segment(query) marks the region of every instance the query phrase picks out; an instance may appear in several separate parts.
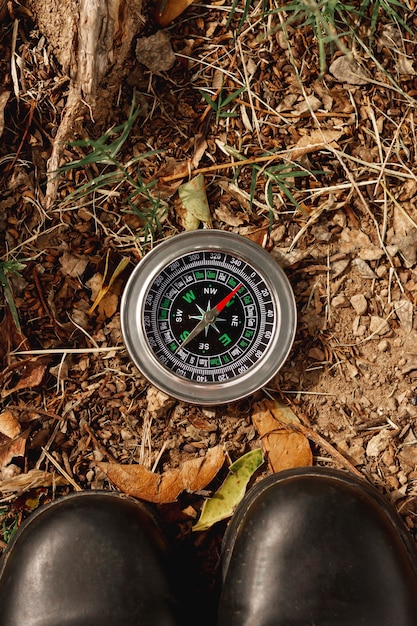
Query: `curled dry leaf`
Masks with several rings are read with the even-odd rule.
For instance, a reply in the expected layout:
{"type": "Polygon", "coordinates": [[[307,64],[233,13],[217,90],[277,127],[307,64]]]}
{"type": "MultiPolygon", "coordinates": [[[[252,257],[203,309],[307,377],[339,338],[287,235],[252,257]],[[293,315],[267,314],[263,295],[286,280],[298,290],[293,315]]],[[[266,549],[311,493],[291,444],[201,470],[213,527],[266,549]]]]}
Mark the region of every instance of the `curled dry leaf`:
{"type": "Polygon", "coordinates": [[[175,19],[190,5],[191,5],[194,0],[159,0],[157,4],[156,15],[156,20],[158,24],[164,27],[171,23],[175,19]]]}
{"type": "Polygon", "coordinates": [[[25,453],[26,443],[28,437],[31,429],[29,428],[21,434],[14,438],[8,441],[2,445],[0,445],[0,469],[8,465],[15,458],[19,457],[23,457],[25,453]]]}
{"type": "Polygon", "coordinates": [[[302,136],[293,148],[287,151],[285,157],[293,161],[294,161],[309,153],[314,152],[328,148],[333,143],[333,147],[337,147],[336,141],[342,136],[342,131],[334,130],[319,129],[317,130],[313,130],[310,134],[302,136]]]}
{"type": "Polygon", "coordinates": [[[180,199],[182,204],[178,211],[184,227],[187,230],[193,230],[198,229],[200,222],[206,223],[210,227],[212,227],[212,223],[209,206],[207,198],[204,178],[202,174],[198,174],[194,178],[180,186],[178,190],[180,199]]]}
{"type": "Polygon", "coordinates": [[[31,357],[14,363],[6,368],[0,375],[0,381],[4,384],[1,393],[1,397],[5,398],[12,393],[21,389],[25,389],[34,388],[38,386],[42,383],[47,367],[48,358],[44,357],[36,358],[31,357]],[[17,381],[14,386],[8,387],[9,384],[13,384],[17,377],[17,381]]]}
{"type": "Polygon", "coordinates": [[[209,450],[205,456],[185,461],[180,467],[168,470],[162,474],[152,472],[142,465],[126,465],[100,462],[97,464],[115,486],[126,494],[147,501],[161,504],[174,502],[182,492],[186,490],[192,492],[202,489],[212,481],[224,463],[225,455],[221,447],[217,446],[209,450]]]}
{"type": "Polygon", "coordinates": [[[308,440],[303,434],[292,431],[284,425],[300,421],[289,407],[277,401],[270,400],[255,404],[255,410],[252,416],[252,420],[261,438],[264,449],[268,456],[270,466],[273,472],[277,472],[292,468],[312,465],[312,453],[308,440]]]}
{"type": "Polygon", "coordinates": [[[339,81],[343,83],[347,83],[353,85],[364,85],[369,83],[371,79],[367,72],[353,57],[345,56],[340,56],[333,61],[329,68],[331,74],[339,81]]]}
{"type": "Polygon", "coordinates": [[[68,481],[63,477],[43,470],[33,469],[26,473],[14,476],[11,478],[0,482],[0,493],[5,496],[15,493],[15,494],[19,494],[31,489],[38,487],[48,487],[52,485],[59,486],[68,484],[68,481]]]}
{"type": "Polygon", "coordinates": [[[17,420],[12,411],[5,409],[0,415],[0,433],[11,439],[12,439],[20,434],[21,430],[20,422],[17,420]]]}

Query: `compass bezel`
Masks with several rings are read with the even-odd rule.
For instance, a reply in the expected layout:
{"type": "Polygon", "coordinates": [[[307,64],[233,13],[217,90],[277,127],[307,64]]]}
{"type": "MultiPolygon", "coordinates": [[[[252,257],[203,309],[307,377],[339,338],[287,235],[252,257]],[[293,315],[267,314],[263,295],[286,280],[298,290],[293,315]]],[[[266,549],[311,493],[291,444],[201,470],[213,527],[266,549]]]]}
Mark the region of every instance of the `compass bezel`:
{"type": "Polygon", "coordinates": [[[165,240],[146,255],[134,269],[126,285],[121,302],[121,323],[122,333],[127,350],[134,363],[149,382],[167,394],[179,400],[194,404],[209,405],[223,404],[241,399],[253,393],[268,383],[283,365],[291,349],[295,337],[297,315],[294,295],[287,276],[274,259],[259,245],[237,234],[223,231],[205,229],[197,231],[188,231],[165,240]],[[201,251],[218,251],[229,254],[241,259],[252,267],[266,283],[270,292],[276,313],[273,335],[262,357],[245,372],[223,382],[210,382],[200,383],[177,375],[158,360],[149,343],[144,325],[143,315],[147,293],[158,275],[179,257],[201,251]]]}

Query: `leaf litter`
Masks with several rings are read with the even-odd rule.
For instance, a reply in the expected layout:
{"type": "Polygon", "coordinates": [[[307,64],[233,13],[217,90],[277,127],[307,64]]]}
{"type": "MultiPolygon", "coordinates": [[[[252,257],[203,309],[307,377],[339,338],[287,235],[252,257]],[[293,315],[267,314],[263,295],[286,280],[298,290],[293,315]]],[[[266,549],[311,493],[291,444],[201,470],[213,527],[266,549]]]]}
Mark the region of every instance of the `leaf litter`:
{"type": "MultiPolygon", "coordinates": [[[[71,146],[61,146],[63,163],[82,161],[84,166],[66,170],[57,181],[56,203],[45,198],[47,162],[57,156],[51,145],[65,135],[67,78],[60,67],[61,52],[25,13],[19,14],[19,27],[6,15],[0,47],[0,65],[5,81],[2,94],[0,236],[1,262],[26,260],[20,276],[7,275],[18,318],[5,302],[0,318],[2,411],[10,410],[26,432],[30,416],[35,416],[22,458],[7,467],[16,474],[0,483],[0,493],[10,502],[43,482],[50,498],[76,488],[114,488],[97,464],[144,468],[157,478],[207,456],[208,451],[220,445],[232,462],[264,445],[265,462],[258,475],[270,474],[272,450],[291,433],[309,440],[314,462],[363,475],[391,498],[412,533],[416,535],[416,428],[417,408],[416,317],[412,313],[417,303],[415,127],[414,42],[404,27],[381,14],[374,26],[374,48],[358,56],[359,42],[343,39],[362,66],[353,68],[345,50],[325,48],[329,70],[320,78],[321,57],[313,31],[306,25],[288,28],[285,38],[273,13],[265,26],[258,6],[232,15],[231,4],[204,6],[184,3],[168,25],[175,61],[169,72],[148,70],[131,55],[128,74],[115,106],[102,102],[107,118],[95,124],[90,116],[80,116],[71,127],[71,146]],[[201,174],[207,204],[202,222],[254,239],[284,266],[297,298],[299,321],[294,346],[286,364],[264,390],[236,404],[213,408],[191,407],[160,396],[135,369],[123,349],[118,308],[125,274],[117,278],[99,305],[89,311],[101,287],[106,286],[103,262],[109,249],[133,267],[159,241],[185,229],[177,187],[201,174]],[[119,130],[110,138],[120,167],[96,160],[84,138],[100,138],[108,129],[119,130]],[[289,405],[297,420],[275,429],[275,401],[289,405]],[[268,416],[262,436],[252,417],[268,416]],[[351,81],[370,72],[365,85],[351,81]],[[41,351],[45,361],[34,359],[31,350],[41,351]]],[[[212,575],[221,538],[221,523],[203,533],[189,533],[202,508],[202,494],[185,489],[171,504],[157,506],[173,523],[180,541],[192,541],[194,549],[212,557],[200,560],[212,575]]],[[[226,470],[223,465],[209,485],[209,497],[222,483],[226,470]]],[[[157,31],[148,13],[143,37],[157,31]]]]}

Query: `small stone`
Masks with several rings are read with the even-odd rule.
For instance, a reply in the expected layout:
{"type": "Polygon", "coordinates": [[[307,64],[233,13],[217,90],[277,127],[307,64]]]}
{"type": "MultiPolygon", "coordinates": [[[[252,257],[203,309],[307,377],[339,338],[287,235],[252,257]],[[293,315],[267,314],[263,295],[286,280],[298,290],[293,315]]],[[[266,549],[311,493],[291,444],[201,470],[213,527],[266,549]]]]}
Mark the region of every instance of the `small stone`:
{"type": "Polygon", "coordinates": [[[386,265],[381,265],[377,268],[376,268],[375,272],[379,278],[381,278],[387,274],[388,269],[386,265]]]}
{"type": "Polygon", "coordinates": [[[385,451],[388,446],[391,436],[389,431],[385,429],[386,430],[381,430],[378,434],[374,435],[369,441],[367,445],[366,452],[367,457],[377,457],[381,452],[385,451]]]}
{"type": "Polygon", "coordinates": [[[379,342],[377,347],[379,352],[383,353],[389,350],[389,343],[388,341],[384,339],[379,342]]]}
{"type": "Polygon", "coordinates": [[[405,298],[395,303],[395,311],[400,323],[403,328],[405,332],[410,333],[413,328],[413,306],[412,302],[405,298]]]}
{"type": "Polygon", "coordinates": [[[360,316],[365,315],[368,307],[368,303],[364,295],[362,294],[355,294],[350,298],[350,302],[356,313],[360,316]]]}
{"type": "Polygon", "coordinates": [[[139,39],[136,48],[136,56],[139,62],[146,66],[150,70],[155,73],[163,71],[168,71],[174,65],[176,58],[170,42],[170,34],[166,31],[160,29],[156,34],[139,39]]]}
{"type": "Polygon", "coordinates": [[[365,260],[359,258],[353,260],[352,264],[361,276],[362,278],[371,280],[377,277],[375,273],[365,260]]]}
{"type": "Polygon", "coordinates": [[[369,329],[372,334],[383,335],[390,331],[390,327],[385,319],[379,316],[371,316],[369,329]]]}
{"type": "Polygon", "coordinates": [[[400,364],[403,359],[399,362],[400,368],[401,366],[402,368],[402,374],[407,374],[413,371],[413,370],[417,370],[417,355],[415,354],[409,354],[404,364],[400,364]]]}
{"type": "Polygon", "coordinates": [[[308,356],[316,361],[321,362],[325,360],[325,354],[321,349],[317,347],[314,347],[309,350],[308,355],[308,356]]]}
{"type": "Polygon", "coordinates": [[[352,331],[354,335],[354,336],[359,337],[364,335],[367,331],[367,329],[365,325],[360,323],[361,322],[361,318],[360,316],[356,316],[352,324],[352,331]]]}
{"type": "Polygon", "coordinates": [[[340,294],[332,298],[331,304],[333,308],[344,308],[348,306],[348,300],[346,296],[342,294],[340,294]]]}

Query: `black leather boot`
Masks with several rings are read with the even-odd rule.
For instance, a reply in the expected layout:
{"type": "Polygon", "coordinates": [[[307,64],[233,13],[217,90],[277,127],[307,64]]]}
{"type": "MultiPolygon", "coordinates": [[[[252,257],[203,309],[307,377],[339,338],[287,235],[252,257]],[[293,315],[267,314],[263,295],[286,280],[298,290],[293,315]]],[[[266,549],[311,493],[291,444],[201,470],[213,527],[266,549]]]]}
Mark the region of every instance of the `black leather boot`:
{"type": "Polygon", "coordinates": [[[182,624],[173,580],[175,575],[167,542],[150,512],[141,503],[112,492],[86,491],[64,497],[38,509],[23,523],[3,556],[0,566],[0,626],[178,626],[182,624]]]}
{"type": "Polygon", "coordinates": [[[222,553],[223,590],[220,601],[218,626],[417,626],[417,554],[414,542],[394,509],[367,483],[345,473],[321,468],[303,468],[283,472],[267,477],[253,488],[238,507],[226,532],[222,553]]]}

